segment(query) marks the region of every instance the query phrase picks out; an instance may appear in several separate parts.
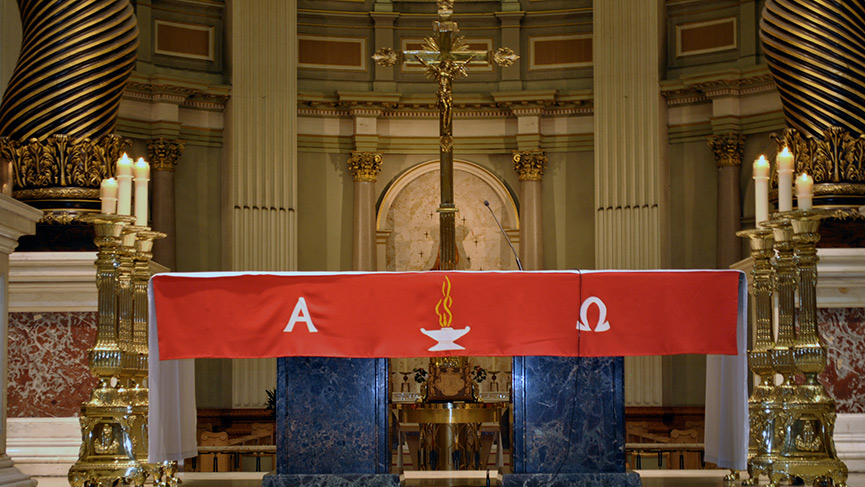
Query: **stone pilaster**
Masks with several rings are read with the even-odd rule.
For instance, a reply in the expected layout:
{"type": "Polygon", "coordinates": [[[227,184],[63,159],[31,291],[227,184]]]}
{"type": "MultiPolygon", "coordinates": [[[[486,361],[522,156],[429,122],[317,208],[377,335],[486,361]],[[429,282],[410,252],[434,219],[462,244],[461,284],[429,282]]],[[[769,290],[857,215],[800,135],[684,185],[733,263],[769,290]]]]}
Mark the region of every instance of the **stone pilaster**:
{"type": "Polygon", "coordinates": [[[741,133],[735,132],[722,133],[708,137],[708,145],[713,153],[718,171],[717,190],[717,208],[716,267],[725,269],[741,259],[741,243],[736,235],[737,231],[741,229],[740,172],[744,149],[745,138],[741,133]]]}
{"type": "Polygon", "coordinates": [[[0,194],[0,254],[0,486],[31,487],[36,485],[36,481],[16,469],[6,452],[7,423],[6,418],[7,410],[8,348],[9,256],[17,246],[18,240],[23,234],[34,234],[36,221],[42,216],[42,212],[17,201],[6,195],[0,194]]]}
{"type": "Polygon", "coordinates": [[[543,247],[543,221],[541,191],[541,184],[544,170],[549,159],[543,150],[535,150],[533,151],[520,151],[513,154],[514,169],[519,178],[520,184],[520,258],[525,270],[538,270],[544,268],[543,247]]]}
{"type": "MultiPolygon", "coordinates": [[[[231,51],[231,98],[226,105],[224,162],[226,175],[223,229],[225,233],[223,244],[226,270],[257,270],[280,271],[296,270],[297,264],[297,56],[287,54],[298,50],[296,1],[261,0],[253,2],[227,2],[226,12],[232,23],[226,44],[231,51]]],[[[232,404],[236,407],[264,407],[264,390],[273,388],[276,381],[275,359],[232,361],[232,404]]]]}
{"type": "MultiPolygon", "coordinates": [[[[659,88],[665,34],[664,21],[664,2],[660,0],[636,1],[607,0],[593,2],[593,22],[595,32],[604,32],[605,42],[593,43],[595,196],[596,208],[595,233],[595,261],[597,269],[657,269],[669,266],[670,233],[667,149],[666,110],[659,88]]],[[[625,362],[625,399],[629,406],[661,406],[663,402],[662,366],[661,357],[626,357],[625,362]]]]}
{"type": "Polygon", "coordinates": [[[352,269],[360,271],[372,271],[376,269],[375,183],[382,164],[382,154],[373,152],[353,151],[347,162],[348,168],[354,179],[354,208],[352,250],[352,269]]]}
{"type": "Polygon", "coordinates": [[[185,142],[177,139],[156,138],[149,141],[147,148],[149,161],[152,169],[152,230],[165,233],[167,238],[154,242],[153,260],[167,267],[172,270],[176,270],[176,230],[175,221],[176,217],[175,200],[175,172],[180,158],[185,148],[185,142]]]}

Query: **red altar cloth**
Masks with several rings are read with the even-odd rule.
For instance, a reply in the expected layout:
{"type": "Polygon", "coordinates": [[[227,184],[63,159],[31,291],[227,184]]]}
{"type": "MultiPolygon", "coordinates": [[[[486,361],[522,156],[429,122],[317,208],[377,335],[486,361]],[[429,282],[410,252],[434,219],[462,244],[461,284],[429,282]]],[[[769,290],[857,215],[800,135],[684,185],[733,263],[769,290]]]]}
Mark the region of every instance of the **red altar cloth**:
{"type": "Polygon", "coordinates": [[[473,272],[446,272],[364,273],[207,273],[155,275],[151,282],[151,319],[156,319],[160,359],[207,358],[254,358],[287,356],[370,357],[411,357],[457,355],[488,356],[540,355],[555,356],[612,356],[682,354],[737,354],[737,319],[744,316],[744,303],[739,302],[740,271],[617,271],[473,272]]]}

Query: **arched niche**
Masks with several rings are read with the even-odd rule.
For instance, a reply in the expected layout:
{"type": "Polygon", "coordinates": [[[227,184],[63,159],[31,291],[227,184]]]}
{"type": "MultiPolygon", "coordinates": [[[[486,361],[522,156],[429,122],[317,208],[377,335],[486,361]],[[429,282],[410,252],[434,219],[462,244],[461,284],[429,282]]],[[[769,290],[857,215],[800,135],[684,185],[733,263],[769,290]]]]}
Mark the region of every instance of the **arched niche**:
{"type": "MultiPolygon", "coordinates": [[[[399,271],[418,271],[432,268],[436,260],[439,244],[439,216],[436,210],[440,205],[439,160],[433,160],[416,165],[398,175],[388,184],[380,198],[376,217],[378,270],[399,271]]],[[[513,194],[505,183],[493,173],[477,164],[457,159],[454,163],[454,198],[458,211],[456,221],[456,236],[459,259],[457,270],[496,270],[517,269],[513,253],[484,203],[489,200],[490,207],[499,219],[512,244],[518,249],[519,241],[519,219],[517,203],[513,194]]]]}

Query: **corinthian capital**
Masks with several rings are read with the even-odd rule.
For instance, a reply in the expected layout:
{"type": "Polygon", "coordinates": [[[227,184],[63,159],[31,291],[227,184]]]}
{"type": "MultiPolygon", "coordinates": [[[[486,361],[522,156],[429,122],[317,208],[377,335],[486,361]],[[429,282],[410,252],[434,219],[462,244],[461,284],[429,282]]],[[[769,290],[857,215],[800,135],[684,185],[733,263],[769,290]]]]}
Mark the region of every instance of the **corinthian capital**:
{"type": "Polygon", "coordinates": [[[535,151],[519,151],[513,153],[514,170],[518,175],[520,181],[538,181],[542,180],[543,173],[548,160],[543,150],[535,151]]]}
{"type": "Polygon", "coordinates": [[[354,177],[354,181],[359,182],[375,182],[377,175],[381,170],[382,156],[380,153],[353,151],[347,162],[349,170],[354,177]]]}
{"type": "Polygon", "coordinates": [[[709,147],[713,152],[717,167],[722,167],[729,166],[736,167],[741,166],[744,150],[745,137],[741,134],[736,132],[729,132],[724,134],[714,135],[709,137],[707,143],[709,147]]]}
{"type": "Polygon", "coordinates": [[[156,138],[149,142],[147,147],[149,160],[154,170],[163,171],[175,171],[177,166],[178,161],[185,148],[185,141],[174,139],[156,138]]]}

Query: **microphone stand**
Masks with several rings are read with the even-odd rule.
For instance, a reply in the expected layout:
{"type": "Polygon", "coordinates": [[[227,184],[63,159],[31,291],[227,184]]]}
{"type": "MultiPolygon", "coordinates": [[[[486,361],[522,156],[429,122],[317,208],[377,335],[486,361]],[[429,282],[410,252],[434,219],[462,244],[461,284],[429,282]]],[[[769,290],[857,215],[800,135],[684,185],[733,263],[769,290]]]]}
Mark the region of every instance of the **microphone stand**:
{"type": "Polygon", "coordinates": [[[492,209],[491,209],[489,201],[485,200],[484,203],[490,212],[501,231],[505,239],[513,253],[517,264],[520,271],[524,270],[518,255],[510,241],[507,235],[492,209]]]}

